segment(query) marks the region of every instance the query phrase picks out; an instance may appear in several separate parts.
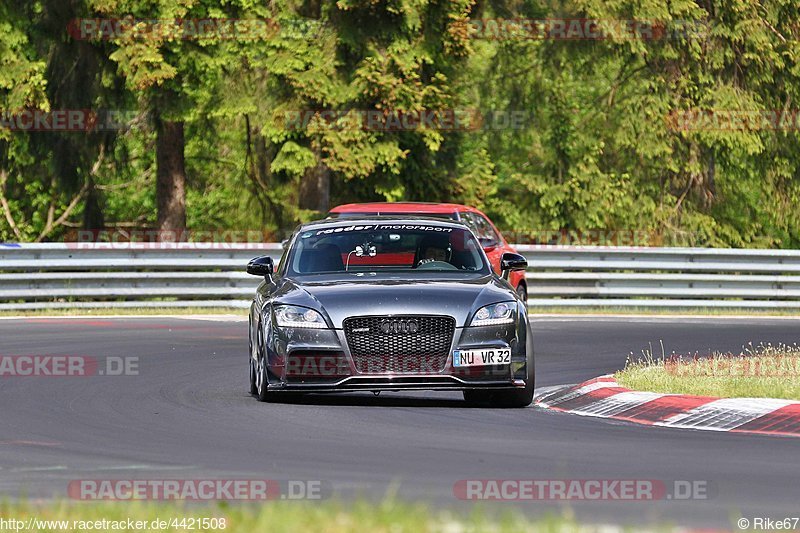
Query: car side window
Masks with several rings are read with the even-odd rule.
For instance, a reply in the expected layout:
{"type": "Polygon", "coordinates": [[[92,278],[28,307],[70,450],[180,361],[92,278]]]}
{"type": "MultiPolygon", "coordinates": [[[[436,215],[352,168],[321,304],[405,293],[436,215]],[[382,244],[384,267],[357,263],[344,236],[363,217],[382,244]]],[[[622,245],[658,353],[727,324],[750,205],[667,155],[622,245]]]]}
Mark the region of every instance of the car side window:
{"type": "Polygon", "coordinates": [[[489,222],[483,217],[475,213],[465,212],[461,214],[461,218],[469,228],[473,231],[480,241],[482,246],[486,247],[496,245],[500,242],[499,236],[496,233],[489,222]]]}
{"type": "Polygon", "coordinates": [[[468,212],[460,212],[460,220],[465,223],[474,234],[478,237],[480,237],[477,225],[472,213],[468,212]]]}
{"type": "Polygon", "coordinates": [[[475,214],[476,219],[478,224],[481,229],[481,238],[483,241],[484,235],[491,241],[491,244],[498,245],[501,241],[500,237],[496,232],[491,224],[485,217],[481,215],[475,214]]]}

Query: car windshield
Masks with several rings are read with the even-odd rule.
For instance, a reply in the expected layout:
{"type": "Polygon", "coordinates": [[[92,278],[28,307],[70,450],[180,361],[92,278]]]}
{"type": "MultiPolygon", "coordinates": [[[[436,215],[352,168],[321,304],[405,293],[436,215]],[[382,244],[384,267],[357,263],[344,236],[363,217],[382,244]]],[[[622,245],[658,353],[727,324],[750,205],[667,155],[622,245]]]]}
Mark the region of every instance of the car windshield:
{"type": "Polygon", "coordinates": [[[436,272],[489,273],[490,269],[481,251],[480,245],[470,231],[461,228],[414,222],[410,223],[357,225],[347,225],[305,229],[301,231],[295,240],[289,259],[288,270],[290,274],[298,275],[321,274],[337,272],[436,272]]]}

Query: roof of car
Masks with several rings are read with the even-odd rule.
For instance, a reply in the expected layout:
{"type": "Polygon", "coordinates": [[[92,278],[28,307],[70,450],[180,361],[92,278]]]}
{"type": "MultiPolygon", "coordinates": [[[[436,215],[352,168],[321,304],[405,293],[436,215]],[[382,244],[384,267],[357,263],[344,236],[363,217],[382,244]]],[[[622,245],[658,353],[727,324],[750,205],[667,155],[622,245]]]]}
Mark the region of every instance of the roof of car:
{"type": "Polygon", "coordinates": [[[367,225],[376,223],[393,224],[401,224],[413,222],[445,226],[467,228],[463,222],[447,219],[432,217],[409,215],[366,215],[357,217],[321,219],[304,224],[299,228],[303,229],[314,227],[339,226],[348,226],[367,225]]]}
{"type": "Polygon", "coordinates": [[[355,203],[339,205],[330,210],[331,213],[408,213],[406,212],[441,214],[462,211],[479,212],[474,208],[460,204],[450,203],[416,202],[371,202],[367,203],[355,203]]]}

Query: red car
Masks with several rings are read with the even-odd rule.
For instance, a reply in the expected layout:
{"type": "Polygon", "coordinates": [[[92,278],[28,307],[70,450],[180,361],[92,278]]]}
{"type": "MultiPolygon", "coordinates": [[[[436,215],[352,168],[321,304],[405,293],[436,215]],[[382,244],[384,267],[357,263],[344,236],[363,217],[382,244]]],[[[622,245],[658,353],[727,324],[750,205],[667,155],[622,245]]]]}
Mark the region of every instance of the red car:
{"type": "MultiPolygon", "coordinates": [[[[375,202],[371,203],[362,203],[346,204],[335,207],[328,214],[328,218],[339,218],[370,215],[416,215],[445,218],[460,221],[466,224],[479,239],[496,273],[501,274],[500,260],[503,253],[508,252],[516,253],[516,249],[510,246],[486,215],[477,209],[459,204],[446,203],[402,202],[389,203],[385,202],[375,202]]],[[[527,302],[527,288],[524,271],[511,271],[509,281],[522,300],[527,302]]]]}

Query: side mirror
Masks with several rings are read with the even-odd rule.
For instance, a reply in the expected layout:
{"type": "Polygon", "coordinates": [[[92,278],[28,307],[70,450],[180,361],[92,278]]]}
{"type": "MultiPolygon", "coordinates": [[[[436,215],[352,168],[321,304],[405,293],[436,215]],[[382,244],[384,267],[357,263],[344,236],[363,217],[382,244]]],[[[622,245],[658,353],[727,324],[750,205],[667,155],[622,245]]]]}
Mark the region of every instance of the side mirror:
{"type": "Polygon", "coordinates": [[[500,265],[501,271],[504,279],[507,279],[510,271],[526,270],[528,265],[525,257],[516,253],[507,252],[502,254],[500,265]]]}
{"type": "Polygon", "coordinates": [[[251,260],[248,264],[246,270],[248,274],[257,276],[268,277],[272,275],[274,271],[274,262],[272,258],[268,256],[261,256],[251,260]]]}

